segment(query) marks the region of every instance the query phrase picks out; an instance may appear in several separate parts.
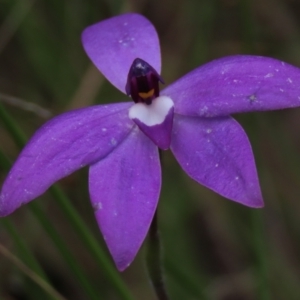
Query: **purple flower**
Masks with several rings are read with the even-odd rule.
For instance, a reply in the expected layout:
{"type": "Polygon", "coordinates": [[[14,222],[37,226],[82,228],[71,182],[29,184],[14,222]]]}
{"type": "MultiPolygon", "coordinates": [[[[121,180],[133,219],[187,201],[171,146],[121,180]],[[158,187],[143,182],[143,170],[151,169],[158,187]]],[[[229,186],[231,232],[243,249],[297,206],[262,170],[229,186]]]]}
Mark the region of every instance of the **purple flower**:
{"type": "Polygon", "coordinates": [[[158,202],[161,184],[161,171],[158,148],[171,150],[181,166],[190,177],[224,197],[251,207],[262,207],[263,203],[253,156],[249,141],[242,128],[230,115],[234,113],[279,109],[300,106],[300,69],[271,58],[252,56],[232,56],[216,60],[194,70],[159,92],[160,70],[160,52],[158,36],[152,24],[142,16],[135,14],[125,14],[98,23],[87,28],[82,35],[83,46],[91,60],[110,82],[123,92],[130,94],[135,103],[129,101],[117,104],[99,105],[65,113],[51,120],[36,132],[20,155],[3,185],[0,200],[0,215],[5,216],[43,193],[56,181],[89,164],[89,184],[90,196],[97,220],[112,256],[119,270],[123,270],[132,262],[146,235],[158,202]]]}

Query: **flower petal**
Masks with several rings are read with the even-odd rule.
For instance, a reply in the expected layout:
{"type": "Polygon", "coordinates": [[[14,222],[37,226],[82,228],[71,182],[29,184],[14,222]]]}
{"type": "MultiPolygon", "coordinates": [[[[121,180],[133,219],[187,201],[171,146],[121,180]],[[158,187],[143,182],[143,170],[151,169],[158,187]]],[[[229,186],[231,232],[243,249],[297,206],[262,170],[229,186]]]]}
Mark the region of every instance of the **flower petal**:
{"type": "Polygon", "coordinates": [[[174,111],[174,104],[170,97],[162,96],[157,98],[152,101],[151,106],[144,103],[137,103],[132,106],[129,110],[129,116],[146,135],[160,148],[164,150],[170,148],[173,119],[174,111]]]}
{"type": "Polygon", "coordinates": [[[157,204],[159,196],[161,184],[161,175],[158,151],[157,147],[136,127],[122,144],[112,153],[102,160],[90,167],[89,188],[93,206],[97,220],[111,254],[119,270],[124,270],[131,263],[140,247],[146,235],[154,214],[157,204]]]}
{"type": "Polygon", "coordinates": [[[107,155],[116,148],[129,133],[134,124],[128,117],[128,109],[131,103],[121,103],[108,105],[91,107],[77,110],[63,114],[51,120],[39,129],[24,148],[7,177],[2,188],[0,196],[0,216],[4,216],[11,213],[20,206],[39,196],[44,192],[56,181],[68,175],[78,169],[84,166],[95,162],[107,155]]]}
{"type": "Polygon", "coordinates": [[[90,26],[85,29],[82,34],[82,40],[83,46],[87,54],[95,65],[110,82],[124,93],[128,73],[135,58],[141,58],[147,62],[160,74],[161,64],[159,40],[154,26],[143,16],[130,13],[110,18],[90,26]]]}
{"type": "Polygon", "coordinates": [[[263,203],[252,151],[251,146],[245,133],[238,123],[230,117],[208,118],[201,118],[176,115],[174,119],[171,149],[181,166],[189,176],[201,184],[229,199],[251,207],[262,207],[263,203]]]}
{"type": "Polygon", "coordinates": [[[209,62],[205,65],[194,70],[172,84],[162,91],[160,95],[165,95],[170,97],[174,100],[175,106],[175,113],[186,115],[207,117],[220,116],[243,112],[271,110],[300,106],[300,69],[286,63],[271,58],[255,56],[231,56],[209,62]]]}

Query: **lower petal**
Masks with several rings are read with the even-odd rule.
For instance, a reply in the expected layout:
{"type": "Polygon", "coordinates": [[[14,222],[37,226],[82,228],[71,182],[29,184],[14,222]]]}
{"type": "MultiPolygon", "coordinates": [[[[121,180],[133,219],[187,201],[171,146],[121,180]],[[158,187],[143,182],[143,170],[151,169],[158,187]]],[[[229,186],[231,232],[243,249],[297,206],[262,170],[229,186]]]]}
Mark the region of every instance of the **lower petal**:
{"type": "Polygon", "coordinates": [[[190,117],[177,115],[174,119],[171,149],[181,166],[189,176],[201,184],[211,189],[217,193],[229,199],[251,207],[263,207],[263,202],[253,155],[250,143],[244,131],[238,123],[231,117],[206,118],[190,117]]]}
{"type": "Polygon", "coordinates": [[[158,202],[161,184],[161,174],[158,150],[156,146],[136,127],[135,127],[123,143],[112,153],[102,160],[90,167],[89,187],[92,204],[95,212],[96,218],[111,254],[119,270],[124,270],[131,263],[140,247],[146,235],[154,214],[158,202]]]}

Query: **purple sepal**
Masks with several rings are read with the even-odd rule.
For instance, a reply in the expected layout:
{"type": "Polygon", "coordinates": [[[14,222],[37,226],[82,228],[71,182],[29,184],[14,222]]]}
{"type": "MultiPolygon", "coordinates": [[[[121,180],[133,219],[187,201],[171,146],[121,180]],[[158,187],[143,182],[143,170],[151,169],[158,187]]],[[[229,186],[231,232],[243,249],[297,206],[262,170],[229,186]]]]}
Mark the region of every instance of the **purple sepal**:
{"type": "Polygon", "coordinates": [[[147,19],[140,15],[130,13],[110,18],[90,26],[85,29],[82,34],[82,41],[84,49],[91,60],[106,78],[121,91],[125,93],[125,89],[128,73],[133,62],[137,57],[147,61],[159,74],[161,69],[160,47],[158,37],[155,28],[147,19]]]}
{"type": "Polygon", "coordinates": [[[112,256],[117,266],[120,271],[124,270],[131,263],[145,238],[153,217],[158,202],[161,185],[161,174],[159,157],[157,148],[136,126],[130,134],[116,150],[110,155],[90,167],[89,184],[90,196],[97,220],[104,238],[112,256]]]}
{"type": "Polygon", "coordinates": [[[211,189],[217,193],[229,199],[250,207],[258,208],[263,206],[263,202],[251,146],[245,133],[241,127],[235,120],[230,117],[204,118],[175,115],[172,136],[171,149],[179,163],[188,175],[199,183],[211,189]]]}
{"type": "Polygon", "coordinates": [[[160,94],[171,97],[175,104],[175,112],[184,115],[210,117],[230,115],[236,113],[256,111],[273,110],[300,106],[300,69],[293,66],[275,59],[266,57],[237,55],[218,59],[208,63],[194,70],[173,83],[163,90],[160,94]]]}
{"type": "Polygon", "coordinates": [[[126,137],[135,124],[128,118],[128,109],[132,103],[120,103],[118,104],[95,106],[65,113],[49,121],[37,131],[22,151],[7,177],[3,185],[0,196],[0,216],[4,216],[11,213],[20,206],[39,196],[47,190],[53,183],[80,168],[93,163],[106,156],[116,148],[126,137]]]}

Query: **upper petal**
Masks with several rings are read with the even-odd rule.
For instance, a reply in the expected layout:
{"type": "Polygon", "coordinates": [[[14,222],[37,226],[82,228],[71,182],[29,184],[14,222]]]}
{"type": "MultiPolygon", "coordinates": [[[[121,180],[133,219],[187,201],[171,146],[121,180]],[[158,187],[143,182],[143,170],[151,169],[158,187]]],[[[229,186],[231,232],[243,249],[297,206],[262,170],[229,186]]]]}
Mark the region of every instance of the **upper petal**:
{"type": "Polygon", "coordinates": [[[245,133],[238,123],[230,117],[208,118],[190,117],[177,115],[174,119],[171,149],[181,166],[189,176],[201,184],[209,188],[223,196],[232,200],[251,207],[259,207],[263,206],[263,202],[253,155],[249,141],[245,133]]]}
{"type": "Polygon", "coordinates": [[[85,29],[82,34],[82,40],[83,46],[87,54],[96,66],[108,80],[120,90],[124,93],[128,73],[131,65],[136,58],[141,58],[151,65],[160,74],[161,66],[160,49],[158,36],[154,27],[146,18],[138,14],[129,13],[114,17],[100,22],[90,26],[85,29]]]}
{"type": "Polygon", "coordinates": [[[200,67],[189,73],[169,86],[160,93],[170,97],[175,101],[175,112],[186,115],[201,116],[207,117],[228,115],[234,113],[255,111],[272,110],[300,106],[300,69],[288,64],[268,57],[250,56],[232,56],[215,60],[200,67]]]}
{"type": "Polygon", "coordinates": [[[156,209],[160,191],[161,183],[161,175],[158,151],[157,148],[136,126],[131,133],[118,148],[104,159],[95,164],[90,167],[90,171],[89,186],[92,203],[98,223],[111,254],[119,270],[124,270],[132,262],[146,235],[156,209]]]}
{"type": "Polygon", "coordinates": [[[37,131],[25,147],[9,173],[6,180],[3,185],[0,197],[0,216],[6,215],[12,212],[20,206],[35,198],[44,192],[56,181],[68,175],[74,171],[84,166],[95,162],[105,156],[116,148],[123,139],[127,136],[134,124],[128,117],[128,109],[131,103],[121,103],[113,105],[94,106],[65,113],[49,121],[37,131]]]}

